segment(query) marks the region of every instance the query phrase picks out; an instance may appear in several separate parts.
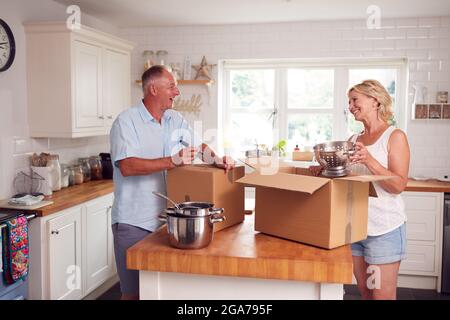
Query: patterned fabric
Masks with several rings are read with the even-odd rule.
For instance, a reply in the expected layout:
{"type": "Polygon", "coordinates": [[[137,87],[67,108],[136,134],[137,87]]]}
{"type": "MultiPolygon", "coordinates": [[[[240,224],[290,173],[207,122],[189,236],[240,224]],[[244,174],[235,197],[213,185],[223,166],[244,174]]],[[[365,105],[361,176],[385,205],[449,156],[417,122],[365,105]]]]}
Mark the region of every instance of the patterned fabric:
{"type": "Polygon", "coordinates": [[[11,284],[21,279],[25,279],[28,274],[29,264],[28,228],[28,223],[26,217],[22,216],[7,221],[5,231],[3,242],[4,242],[4,263],[3,261],[4,269],[4,280],[7,284],[11,284]]]}

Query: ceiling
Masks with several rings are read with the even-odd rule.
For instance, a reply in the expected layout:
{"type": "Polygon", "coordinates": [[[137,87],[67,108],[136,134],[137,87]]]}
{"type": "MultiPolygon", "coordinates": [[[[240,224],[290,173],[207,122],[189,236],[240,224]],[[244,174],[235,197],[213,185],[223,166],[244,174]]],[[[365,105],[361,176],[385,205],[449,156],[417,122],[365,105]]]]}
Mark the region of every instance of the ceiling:
{"type": "Polygon", "coordinates": [[[339,0],[203,0],[53,0],[66,5],[78,4],[83,12],[122,28],[133,27],[192,25],[286,22],[313,20],[367,19],[370,14],[365,12],[370,5],[376,5],[380,8],[381,18],[428,17],[450,15],[450,0],[444,0],[339,0]]]}

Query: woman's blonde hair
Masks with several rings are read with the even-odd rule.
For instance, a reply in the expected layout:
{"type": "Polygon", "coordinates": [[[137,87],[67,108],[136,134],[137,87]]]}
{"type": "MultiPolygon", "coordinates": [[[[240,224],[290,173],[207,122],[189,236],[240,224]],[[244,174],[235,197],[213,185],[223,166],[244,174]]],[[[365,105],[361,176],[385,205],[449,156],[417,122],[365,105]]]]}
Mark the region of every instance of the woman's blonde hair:
{"type": "Polygon", "coordinates": [[[393,117],[392,104],[392,99],[391,97],[383,85],[379,81],[375,80],[365,80],[360,83],[355,85],[349,89],[347,95],[348,95],[353,91],[363,94],[370,97],[374,98],[379,104],[378,114],[382,120],[387,122],[393,117]]]}

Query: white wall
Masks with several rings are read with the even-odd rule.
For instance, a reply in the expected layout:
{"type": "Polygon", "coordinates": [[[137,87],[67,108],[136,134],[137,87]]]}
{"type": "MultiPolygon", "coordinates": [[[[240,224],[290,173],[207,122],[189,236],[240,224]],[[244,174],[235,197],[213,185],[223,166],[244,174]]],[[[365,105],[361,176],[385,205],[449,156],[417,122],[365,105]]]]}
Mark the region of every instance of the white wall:
{"type": "MultiPolygon", "coordinates": [[[[0,199],[8,197],[14,193],[13,184],[13,178],[16,171],[29,168],[30,156],[33,152],[48,152],[60,154],[61,161],[67,163],[73,161],[79,157],[98,154],[100,152],[109,152],[108,136],[102,137],[75,139],[30,139],[27,120],[26,67],[26,58],[25,33],[22,23],[28,21],[65,21],[68,16],[66,12],[66,7],[50,0],[0,0],[0,18],[7,22],[14,34],[16,45],[16,56],[13,65],[6,72],[0,73],[0,199]]],[[[81,13],[81,23],[115,35],[119,34],[119,30],[114,27],[95,18],[81,13]]]]}
{"type": "MultiPolygon", "coordinates": [[[[169,53],[168,62],[183,62],[185,55],[191,56],[193,64],[198,64],[204,54],[209,63],[216,63],[221,59],[279,58],[356,57],[407,57],[409,61],[410,80],[408,84],[409,88],[408,114],[410,115],[413,95],[413,84],[427,85],[430,97],[434,100],[436,92],[441,90],[450,91],[450,17],[436,17],[432,18],[382,19],[380,30],[368,30],[364,20],[351,20],[343,21],[237,25],[197,26],[163,27],[123,29],[122,36],[137,44],[132,57],[132,78],[139,79],[143,69],[142,51],[147,50],[157,50],[166,49],[169,53]]],[[[412,153],[412,157],[410,174],[434,176],[450,173],[450,120],[408,120],[408,135],[412,153]]],[[[216,128],[218,124],[217,103],[217,85],[214,85],[209,99],[206,88],[197,86],[179,86],[184,98],[189,98],[194,93],[202,93],[203,101],[202,111],[200,115],[187,114],[189,121],[199,120],[203,121],[203,129],[216,128]]],[[[139,85],[132,88],[132,101],[137,102],[141,97],[139,85]]],[[[213,75],[217,80],[217,67],[213,75]]]]}

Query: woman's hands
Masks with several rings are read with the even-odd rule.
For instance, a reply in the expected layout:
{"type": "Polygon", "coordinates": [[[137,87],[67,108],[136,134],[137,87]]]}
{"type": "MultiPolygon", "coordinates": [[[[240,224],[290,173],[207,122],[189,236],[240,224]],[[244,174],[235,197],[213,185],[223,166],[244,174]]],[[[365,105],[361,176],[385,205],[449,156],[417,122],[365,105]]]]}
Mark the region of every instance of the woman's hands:
{"type": "Polygon", "coordinates": [[[314,176],[319,176],[321,172],[323,169],[323,167],[319,165],[314,165],[316,166],[310,166],[309,169],[314,176]]]}
{"type": "Polygon", "coordinates": [[[358,163],[363,164],[367,166],[374,161],[374,159],[363,143],[359,142],[356,142],[355,147],[355,151],[356,151],[353,155],[349,156],[349,158],[352,164],[356,164],[358,163]]]}

